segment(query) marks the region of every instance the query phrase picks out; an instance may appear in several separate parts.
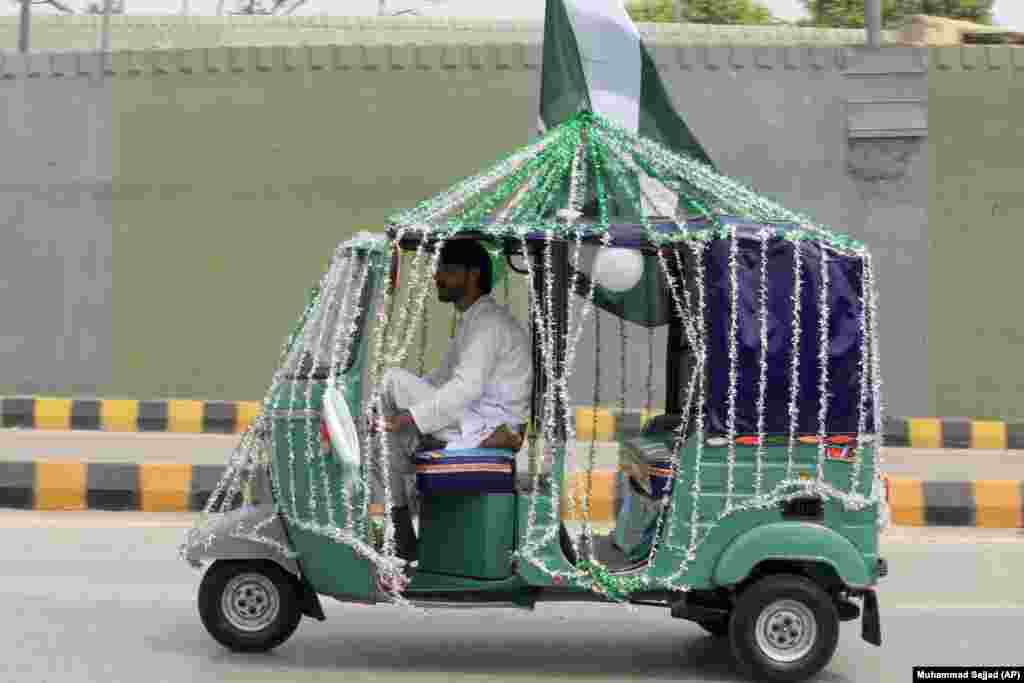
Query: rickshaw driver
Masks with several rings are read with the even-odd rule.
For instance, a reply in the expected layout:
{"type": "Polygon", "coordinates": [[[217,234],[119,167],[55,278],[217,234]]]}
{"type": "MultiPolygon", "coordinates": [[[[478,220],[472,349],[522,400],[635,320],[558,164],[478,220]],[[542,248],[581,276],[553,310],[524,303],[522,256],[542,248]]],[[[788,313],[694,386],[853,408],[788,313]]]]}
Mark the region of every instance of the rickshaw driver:
{"type": "MultiPolygon", "coordinates": [[[[396,555],[410,562],[415,559],[417,539],[414,531],[406,482],[415,474],[413,454],[419,447],[460,449],[471,448],[501,448],[519,451],[529,413],[533,374],[531,344],[526,328],[490,295],[493,281],[490,256],[479,242],[469,239],[453,239],[444,244],[434,278],[440,302],[451,303],[463,314],[452,341],[435,370],[421,378],[401,368],[388,368],[382,379],[381,393],[383,414],[378,424],[386,434],[389,456],[389,482],[393,502],[392,517],[395,528],[396,555]]],[[[383,478],[375,468],[376,498],[382,500],[383,478]]]]}

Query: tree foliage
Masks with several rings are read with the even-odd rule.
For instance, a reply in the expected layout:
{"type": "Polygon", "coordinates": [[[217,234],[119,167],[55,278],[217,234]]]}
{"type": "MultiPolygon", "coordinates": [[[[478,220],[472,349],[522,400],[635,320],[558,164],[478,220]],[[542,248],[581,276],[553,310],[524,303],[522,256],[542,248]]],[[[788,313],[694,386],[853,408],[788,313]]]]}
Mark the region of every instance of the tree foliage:
{"type": "MultiPolygon", "coordinates": [[[[902,26],[912,15],[923,14],[977,22],[983,24],[991,24],[994,0],[882,0],[882,19],[884,27],[891,28],[902,26]]],[[[811,18],[802,24],[838,28],[860,28],[865,27],[864,0],[801,0],[811,18]]]]}
{"type": "Polygon", "coordinates": [[[775,20],[768,8],[752,0],[687,0],[681,2],[670,0],[649,0],[645,2],[635,2],[627,4],[627,11],[634,22],[666,22],[681,21],[691,23],[756,25],[774,23],[775,20]]]}

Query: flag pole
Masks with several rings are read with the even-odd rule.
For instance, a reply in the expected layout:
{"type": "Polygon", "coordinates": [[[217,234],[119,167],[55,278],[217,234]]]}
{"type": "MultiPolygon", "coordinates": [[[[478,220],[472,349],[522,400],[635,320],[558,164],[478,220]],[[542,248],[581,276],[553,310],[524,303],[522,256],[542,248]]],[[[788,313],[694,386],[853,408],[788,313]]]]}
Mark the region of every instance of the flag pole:
{"type": "Polygon", "coordinates": [[[882,21],[881,0],[865,0],[865,23],[867,36],[867,46],[872,49],[879,49],[881,46],[881,33],[882,21]]]}
{"type": "Polygon", "coordinates": [[[100,43],[99,47],[103,68],[105,73],[109,64],[110,44],[110,18],[112,10],[112,0],[104,0],[101,24],[100,43]]]}
{"type": "Polygon", "coordinates": [[[31,14],[30,10],[31,4],[31,0],[21,0],[19,27],[18,51],[23,54],[29,52],[30,30],[31,14]]]}
{"type": "Polygon", "coordinates": [[[674,0],[673,5],[673,23],[684,23],[686,14],[687,0],[674,0]]]}

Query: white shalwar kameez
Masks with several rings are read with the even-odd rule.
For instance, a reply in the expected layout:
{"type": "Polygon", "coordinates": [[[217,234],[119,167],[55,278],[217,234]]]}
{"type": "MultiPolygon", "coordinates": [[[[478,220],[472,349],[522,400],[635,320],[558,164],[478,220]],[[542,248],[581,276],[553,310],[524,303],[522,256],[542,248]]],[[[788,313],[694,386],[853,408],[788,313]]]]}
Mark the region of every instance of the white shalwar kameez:
{"type": "MultiPolygon", "coordinates": [[[[466,310],[438,368],[422,378],[400,368],[388,368],[382,379],[382,407],[384,416],[392,416],[404,410],[410,412],[420,432],[446,442],[450,450],[476,447],[503,424],[514,429],[528,421],[532,380],[532,356],[529,336],[523,325],[490,295],[480,298],[466,310]]],[[[413,500],[415,488],[415,470],[413,455],[420,438],[413,427],[404,427],[398,431],[387,433],[389,457],[389,480],[394,507],[404,507],[413,500]]],[[[375,468],[376,498],[382,500],[382,479],[379,469],[375,468]]]]}

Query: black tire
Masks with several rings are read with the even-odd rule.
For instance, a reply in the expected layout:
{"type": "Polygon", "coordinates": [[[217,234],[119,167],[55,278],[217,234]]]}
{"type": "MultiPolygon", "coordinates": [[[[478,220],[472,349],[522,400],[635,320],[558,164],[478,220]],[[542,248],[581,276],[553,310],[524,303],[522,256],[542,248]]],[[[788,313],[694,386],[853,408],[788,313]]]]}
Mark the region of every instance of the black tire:
{"type": "Polygon", "coordinates": [[[797,575],[780,574],[762,578],[741,593],[731,617],[729,635],[732,652],[743,670],[758,682],[778,682],[791,683],[808,679],[822,670],[830,661],[838,645],[839,627],[838,613],[831,597],[813,581],[797,575]]]}
{"type": "Polygon", "coordinates": [[[216,561],[204,575],[199,589],[198,606],[202,622],[213,638],[229,649],[238,652],[266,652],[282,644],[294,633],[302,616],[295,579],[271,561],[216,561]]]}
{"type": "Polygon", "coordinates": [[[710,635],[716,638],[728,637],[730,625],[730,621],[728,617],[723,617],[716,619],[706,619],[695,622],[710,635]]]}

